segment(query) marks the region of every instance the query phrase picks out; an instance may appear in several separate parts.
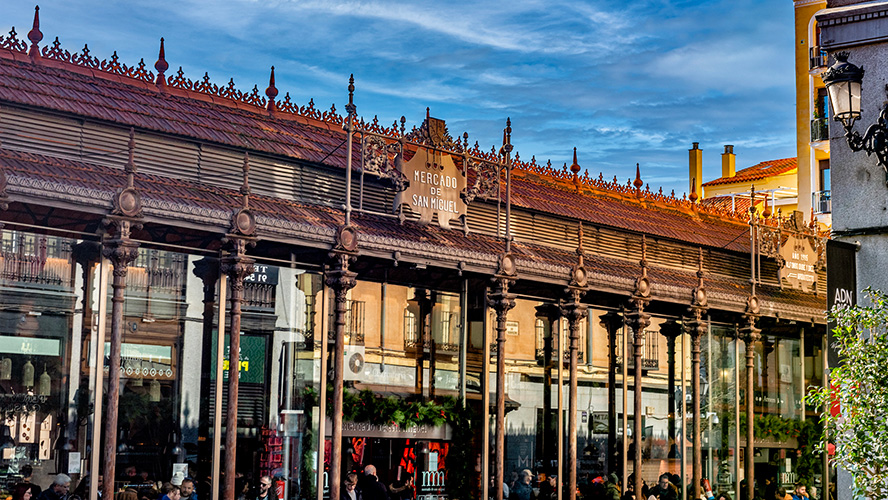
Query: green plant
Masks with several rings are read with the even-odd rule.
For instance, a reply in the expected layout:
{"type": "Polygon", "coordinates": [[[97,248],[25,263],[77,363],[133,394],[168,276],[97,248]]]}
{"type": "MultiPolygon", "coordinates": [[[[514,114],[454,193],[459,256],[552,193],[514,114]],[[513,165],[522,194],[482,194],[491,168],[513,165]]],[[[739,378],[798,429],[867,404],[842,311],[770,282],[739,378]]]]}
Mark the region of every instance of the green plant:
{"type": "MultiPolygon", "coordinates": [[[[471,454],[477,419],[470,407],[464,406],[461,400],[450,397],[441,398],[440,402],[432,401],[409,401],[393,396],[384,397],[367,390],[356,392],[344,389],[343,398],[343,419],[347,421],[366,422],[382,425],[396,424],[403,428],[425,425],[433,426],[450,425],[452,433],[452,442],[456,444],[449,448],[447,460],[447,476],[446,487],[450,499],[468,500],[474,498],[474,458],[471,454]]],[[[313,432],[310,428],[305,431],[302,451],[303,463],[310,463],[314,455],[314,439],[313,432]]],[[[308,386],[303,392],[305,407],[306,422],[312,422],[312,408],[317,405],[317,392],[308,386]]],[[[303,484],[314,485],[311,473],[303,467],[303,484]]],[[[332,413],[332,387],[328,387],[327,414],[332,413]]],[[[309,491],[307,497],[313,497],[313,491],[309,491]]]]}
{"type": "Polygon", "coordinates": [[[835,440],[834,464],[851,473],[853,477],[852,488],[855,496],[875,498],[884,496],[884,486],[888,480],[888,421],[885,417],[888,412],[888,321],[888,297],[882,291],[866,288],[863,294],[869,304],[833,309],[828,315],[836,324],[833,347],[837,350],[841,363],[830,370],[829,379],[831,388],[814,389],[806,399],[820,409],[824,430],[819,445],[822,452],[827,445],[827,436],[835,440]]]}

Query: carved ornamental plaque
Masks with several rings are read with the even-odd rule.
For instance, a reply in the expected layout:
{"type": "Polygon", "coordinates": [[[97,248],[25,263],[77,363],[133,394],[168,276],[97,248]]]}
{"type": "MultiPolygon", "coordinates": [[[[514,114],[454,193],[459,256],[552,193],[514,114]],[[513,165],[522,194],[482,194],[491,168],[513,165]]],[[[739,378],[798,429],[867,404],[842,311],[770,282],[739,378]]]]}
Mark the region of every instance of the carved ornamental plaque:
{"type": "Polygon", "coordinates": [[[802,235],[790,234],[780,249],[780,254],[783,260],[783,265],[779,271],[779,277],[782,283],[796,289],[807,291],[815,291],[817,283],[817,276],[816,267],[818,256],[812,242],[812,238],[802,235]]]}
{"type": "Polygon", "coordinates": [[[420,224],[429,224],[436,213],[439,226],[445,229],[450,229],[450,222],[466,214],[466,205],[459,195],[466,188],[466,178],[453,161],[450,154],[419,148],[416,153],[410,160],[403,163],[402,172],[409,183],[406,189],[395,196],[394,205],[395,211],[402,205],[414,213],[420,215],[420,224]]]}

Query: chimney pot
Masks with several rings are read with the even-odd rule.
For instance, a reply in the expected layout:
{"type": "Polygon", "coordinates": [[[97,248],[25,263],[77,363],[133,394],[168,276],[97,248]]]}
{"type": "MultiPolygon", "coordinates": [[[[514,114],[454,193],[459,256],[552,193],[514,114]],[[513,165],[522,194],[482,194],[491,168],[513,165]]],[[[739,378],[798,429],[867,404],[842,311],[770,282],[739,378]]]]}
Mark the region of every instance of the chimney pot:
{"type": "Polygon", "coordinates": [[[722,178],[728,178],[736,176],[736,162],[735,155],[733,151],[733,145],[725,145],[725,151],[722,155],[722,178]]]}

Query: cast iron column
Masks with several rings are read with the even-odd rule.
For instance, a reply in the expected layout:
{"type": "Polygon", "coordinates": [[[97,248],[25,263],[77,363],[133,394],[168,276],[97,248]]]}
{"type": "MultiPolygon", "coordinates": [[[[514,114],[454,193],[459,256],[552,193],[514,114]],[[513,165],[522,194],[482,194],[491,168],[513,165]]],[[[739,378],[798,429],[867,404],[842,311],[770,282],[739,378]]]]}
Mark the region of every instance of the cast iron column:
{"type": "MultiPolygon", "coordinates": [[[[227,396],[224,481],[224,500],[235,500],[238,493],[235,489],[237,443],[237,414],[238,406],[241,306],[244,290],[244,279],[253,272],[254,259],[246,256],[246,245],[255,245],[256,221],[249,207],[250,190],[248,180],[249,166],[249,156],[245,153],[242,170],[243,181],[240,190],[242,197],[242,208],[234,211],[232,215],[229,232],[222,240],[229,253],[221,258],[220,272],[228,276],[228,283],[231,294],[230,305],[229,353],[228,358],[229,362],[227,396]]],[[[219,324],[219,332],[224,331],[224,324],[219,324]]]]}
{"type": "Polygon", "coordinates": [[[670,452],[672,451],[671,446],[678,450],[676,435],[676,426],[675,422],[676,418],[675,381],[675,349],[676,339],[681,333],[682,325],[674,320],[670,320],[660,324],[660,333],[666,338],[667,344],[668,391],[667,398],[668,426],[668,440],[670,444],[670,452]]]}
{"type": "MultiPolygon", "coordinates": [[[[128,145],[128,160],[124,169],[126,176],[126,186],[115,194],[112,199],[113,208],[111,214],[102,221],[109,233],[103,242],[102,254],[111,261],[113,268],[111,326],[111,332],[109,341],[108,384],[104,434],[104,457],[103,476],[109,479],[103,483],[102,493],[104,498],[113,499],[117,444],[121,351],[123,320],[123,307],[127,270],[128,265],[136,259],[139,245],[130,238],[132,230],[141,228],[141,196],[134,186],[134,177],[136,170],[134,159],[135,142],[133,129],[131,127],[128,145]]],[[[97,367],[97,377],[101,377],[101,367],[97,367]]],[[[96,348],[103,349],[103,345],[96,348]]]]}
{"type": "Polygon", "coordinates": [[[544,336],[542,365],[544,370],[543,401],[544,408],[543,421],[543,434],[541,455],[544,460],[544,469],[548,471],[557,455],[553,448],[557,441],[552,438],[551,430],[553,426],[552,409],[552,372],[554,367],[553,356],[557,351],[555,346],[560,332],[556,331],[557,320],[561,317],[561,310],[556,304],[546,303],[536,307],[536,316],[544,321],[549,335],[544,336]]]}
{"type": "Polygon", "coordinates": [[[631,309],[626,314],[627,323],[634,333],[633,342],[634,370],[634,386],[633,390],[634,402],[634,424],[633,434],[635,446],[633,459],[634,477],[634,491],[639,499],[641,495],[643,482],[641,471],[642,467],[642,424],[641,420],[642,412],[642,379],[643,375],[642,364],[642,356],[645,337],[645,329],[650,325],[650,315],[643,310],[650,301],[650,284],[647,278],[646,239],[643,234],[642,243],[642,258],[640,262],[642,269],[642,275],[636,280],[635,289],[629,301],[631,309]]]}
{"type": "Polygon", "coordinates": [[[701,336],[708,331],[708,323],[702,318],[708,309],[707,293],[703,285],[703,256],[702,249],[700,249],[697,275],[698,279],[698,285],[692,292],[691,303],[688,309],[690,316],[685,319],[684,326],[691,337],[692,351],[692,375],[693,425],[693,457],[692,472],[693,498],[700,498],[702,490],[701,482],[703,478],[702,459],[702,436],[701,429],[700,388],[701,336]]]}
{"type": "Polygon", "coordinates": [[[500,257],[499,273],[493,278],[494,288],[487,298],[487,304],[496,312],[496,332],[497,354],[495,445],[495,500],[500,500],[503,496],[504,470],[505,424],[505,357],[506,325],[508,312],[515,306],[515,295],[509,292],[509,288],[515,279],[515,267],[513,257],[507,253],[500,257]]]}
{"type": "Polygon", "coordinates": [[[746,385],[746,412],[747,424],[745,460],[745,478],[747,482],[747,500],[754,500],[755,487],[754,478],[754,376],[755,343],[759,337],[759,331],[755,326],[759,311],[759,305],[757,297],[753,295],[749,297],[745,314],[746,324],[741,330],[741,334],[746,344],[746,372],[747,376],[746,385]]]}
{"type": "Polygon", "coordinates": [[[326,270],[325,282],[331,289],[334,295],[334,306],[333,331],[334,335],[333,364],[333,410],[331,415],[332,431],[332,445],[330,467],[329,498],[334,499],[340,498],[342,452],[342,427],[344,371],[344,347],[347,307],[347,292],[356,286],[357,273],[350,270],[350,265],[354,261],[357,244],[357,234],[351,226],[342,226],[339,230],[336,247],[330,254],[332,265],[326,270]]]}
{"type": "Polygon", "coordinates": [[[616,312],[608,312],[600,317],[600,325],[606,330],[608,338],[608,407],[608,473],[616,472],[616,466],[620,461],[620,453],[617,446],[617,421],[616,398],[616,342],[618,330],[623,327],[624,318],[616,312]]]}
{"type": "MultiPolygon", "coordinates": [[[[201,401],[199,409],[198,438],[199,456],[198,465],[199,477],[209,477],[212,464],[211,456],[210,423],[212,416],[210,412],[210,400],[209,396],[212,374],[212,365],[213,350],[209,348],[214,341],[213,325],[215,317],[216,295],[216,288],[220,275],[220,264],[217,258],[205,257],[194,262],[193,274],[201,280],[204,294],[203,301],[204,306],[203,317],[202,339],[204,348],[201,353],[201,372],[200,387],[201,401]]],[[[225,328],[221,324],[219,328],[225,328]]]]}
{"type": "MultiPolygon", "coordinates": [[[[103,484],[103,498],[113,498],[116,460],[120,382],[120,374],[124,295],[126,286],[127,266],[137,258],[139,244],[130,239],[132,222],[123,218],[114,218],[109,225],[115,232],[113,237],[105,241],[102,251],[103,255],[111,261],[113,267],[111,325],[108,365],[108,386],[106,400],[106,410],[104,434],[104,457],[103,476],[110,479],[103,484]]],[[[98,346],[99,350],[104,346],[98,346]]]]}
{"type": "Polygon", "coordinates": [[[580,322],[587,317],[587,306],[581,303],[580,299],[585,291],[578,288],[569,288],[568,292],[570,299],[561,304],[562,315],[568,320],[569,330],[569,375],[568,420],[568,499],[575,500],[577,492],[577,420],[576,416],[577,408],[577,365],[580,322]]]}
{"type": "MultiPolygon", "coordinates": [[[[240,238],[232,238],[231,253],[221,258],[221,272],[227,275],[230,292],[229,365],[228,374],[225,449],[226,454],[224,471],[225,475],[225,500],[234,500],[237,496],[235,489],[237,438],[237,421],[239,390],[239,363],[241,319],[241,308],[244,290],[244,279],[253,272],[253,265],[255,261],[245,255],[247,240],[240,238]]],[[[219,326],[224,329],[224,324],[219,326]]]]}

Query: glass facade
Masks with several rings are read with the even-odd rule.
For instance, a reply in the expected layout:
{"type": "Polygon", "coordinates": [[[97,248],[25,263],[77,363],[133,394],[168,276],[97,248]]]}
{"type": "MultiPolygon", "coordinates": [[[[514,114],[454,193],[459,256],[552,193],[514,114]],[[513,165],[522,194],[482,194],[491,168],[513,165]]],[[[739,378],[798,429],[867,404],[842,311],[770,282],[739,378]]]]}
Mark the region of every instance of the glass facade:
{"type": "MultiPolygon", "coordinates": [[[[416,498],[447,498],[450,481],[463,480],[479,492],[494,468],[496,350],[493,312],[486,306],[484,281],[454,280],[436,289],[412,283],[362,280],[347,295],[345,389],[356,396],[362,391],[411,404],[457,398],[475,417],[468,431],[450,425],[401,427],[388,422],[344,421],[342,472],[357,471],[372,463],[385,484],[397,486],[413,476],[416,498]]],[[[98,321],[101,314],[110,315],[110,301],[100,301],[102,268],[98,243],[6,229],[0,250],[0,398],[4,419],[0,471],[5,485],[19,481],[24,464],[33,465],[37,482],[56,472],[68,472],[78,483],[89,474],[94,435],[96,357],[100,324],[105,327],[102,359],[107,360],[110,321],[98,321]]],[[[208,492],[218,413],[224,415],[226,390],[221,395],[221,413],[215,411],[218,315],[217,259],[167,249],[142,247],[126,274],[115,485],[146,488],[179,472],[196,479],[199,491],[208,492]]],[[[317,270],[260,261],[245,283],[241,338],[237,468],[246,478],[275,477],[280,495],[288,499],[314,499],[328,491],[331,421],[321,398],[328,398],[333,361],[322,353],[332,348],[333,296],[317,270]]],[[[691,338],[676,327],[677,317],[655,316],[644,335],[642,415],[634,415],[632,332],[619,321],[609,332],[606,318],[617,313],[592,305],[579,328],[577,380],[577,472],[579,493],[593,496],[597,478],[613,472],[624,478],[631,474],[634,446],[642,446],[642,477],[651,486],[663,472],[690,479],[693,436],[691,338]],[[634,418],[642,419],[642,436],[633,436],[634,418]]],[[[568,405],[568,324],[550,313],[554,304],[519,296],[506,324],[506,390],[505,479],[511,484],[522,470],[566,476],[568,405]]],[[[767,324],[755,346],[754,397],[757,418],[790,429],[775,436],[756,424],[755,478],[771,478],[787,486],[801,477],[818,479],[820,474],[802,459],[799,430],[814,417],[814,409],[801,406],[805,390],[823,383],[823,331],[783,322],[767,324]]],[[[732,324],[711,323],[701,342],[700,382],[703,473],[714,489],[736,496],[744,476],[746,348],[732,324]]],[[[226,355],[221,364],[224,383],[232,366],[226,355]]]]}

